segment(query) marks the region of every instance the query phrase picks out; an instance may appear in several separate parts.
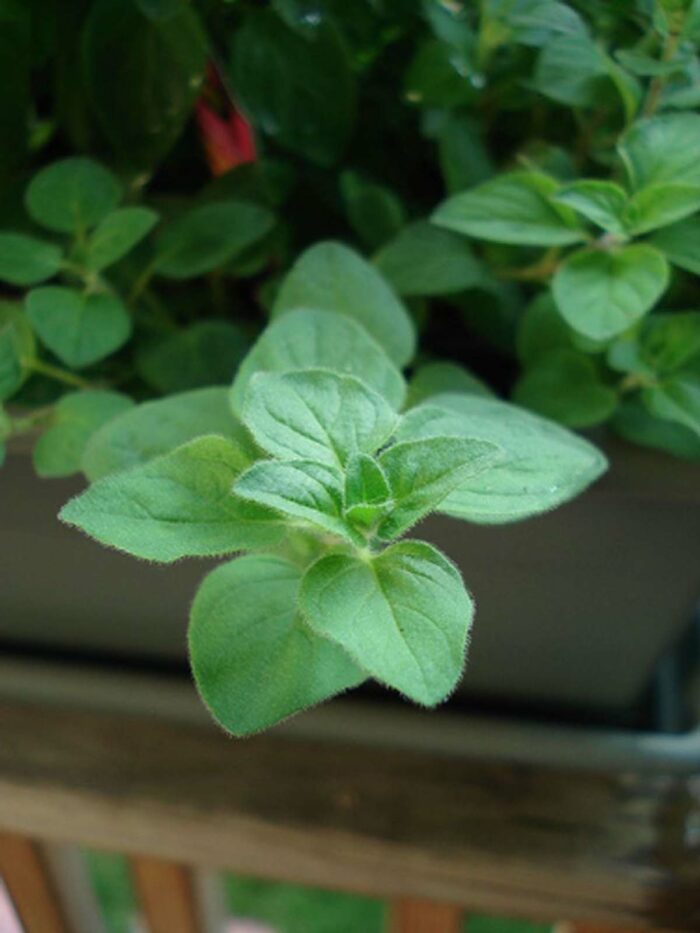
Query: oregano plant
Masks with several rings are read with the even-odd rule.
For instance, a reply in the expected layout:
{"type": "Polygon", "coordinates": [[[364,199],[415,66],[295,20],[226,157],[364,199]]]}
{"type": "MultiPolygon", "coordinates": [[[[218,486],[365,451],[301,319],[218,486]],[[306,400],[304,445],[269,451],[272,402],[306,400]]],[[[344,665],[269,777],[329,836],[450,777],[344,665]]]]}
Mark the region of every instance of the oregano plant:
{"type": "Polygon", "coordinates": [[[190,612],[189,647],[193,673],[204,702],[225,729],[240,736],[263,729],[298,711],[372,679],[427,707],[447,698],[462,675],[474,603],[453,562],[429,542],[403,536],[434,510],[475,522],[507,522],[546,511],[577,494],[603,472],[606,460],[592,445],[555,424],[461,383],[442,393],[424,383],[423,396],[416,404],[396,362],[409,363],[414,340],[413,326],[402,303],[371,266],[346,247],[325,242],[303,254],[282,285],[275,316],[241,363],[231,387],[202,389],[139,405],[113,417],[89,439],[81,462],[93,485],[62,508],[61,518],[101,542],[146,560],[170,562],[186,557],[213,557],[244,553],[211,571],[197,592],[190,612]]]}
{"type": "Polygon", "coordinates": [[[697,0],[506,0],[338,3],[334,0],[83,0],[6,0],[0,14],[0,463],[20,435],[31,440],[34,469],[43,478],[84,475],[91,485],[63,509],[62,519],[107,545],[146,560],[225,559],[204,581],[191,607],[190,650],[194,677],[214,716],[236,736],[253,732],[371,678],[428,707],[447,697],[461,676],[474,606],[455,566],[429,543],[420,522],[431,512],[479,524],[508,523],[547,512],[581,492],[605,470],[605,456],[575,431],[596,428],[605,447],[611,434],[691,460],[700,460],[700,10],[697,0]]]}

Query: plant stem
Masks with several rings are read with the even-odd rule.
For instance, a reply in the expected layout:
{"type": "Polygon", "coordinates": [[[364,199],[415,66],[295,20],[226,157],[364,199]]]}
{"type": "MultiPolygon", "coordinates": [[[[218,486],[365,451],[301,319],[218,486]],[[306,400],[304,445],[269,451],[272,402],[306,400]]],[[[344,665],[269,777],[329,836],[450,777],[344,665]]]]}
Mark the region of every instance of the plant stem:
{"type": "Polygon", "coordinates": [[[38,373],[45,375],[58,381],[71,386],[84,389],[92,388],[92,384],[88,381],[68,371],[38,359],[34,359],[26,363],[27,367],[38,373]]]}
{"type": "Polygon", "coordinates": [[[10,419],[11,433],[13,435],[28,433],[34,430],[40,425],[48,421],[53,413],[55,406],[51,405],[35,410],[30,414],[22,417],[10,419]]]}
{"type": "Polygon", "coordinates": [[[138,299],[148,286],[156,268],[155,261],[152,261],[143,269],[139,276],[135,279],[134,284],[128,298],[128,304],[131,304],[138,299]]]}
{"type": "Polygon", "coordinates": [[[509,268],[505,268],[498,271],[499,276],[503,278],[522,281],[546,281],[553,275],[559,264],[559,257],[561,251],[559,247],[552,247],[544,253],[541,259],[535,263],[525,267],[509,268]]]}
{"type": "Polygon", "coordinates": [[[630,373],[622,379],[618,386],[619,391],[623,394],[635,390],[653,387],[657,384],[654,378],[637,373],[630,373]]]}

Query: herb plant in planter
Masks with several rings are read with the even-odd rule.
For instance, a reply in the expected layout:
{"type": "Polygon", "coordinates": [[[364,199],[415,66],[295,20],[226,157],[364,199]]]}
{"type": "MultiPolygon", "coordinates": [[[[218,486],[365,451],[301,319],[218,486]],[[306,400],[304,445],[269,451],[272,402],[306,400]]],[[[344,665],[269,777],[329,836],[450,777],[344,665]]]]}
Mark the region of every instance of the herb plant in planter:
{"type": "Polygon", "coordinates": [[[398,365],[409,363],[415,340],[409,316],[378,273],[345,246],[325,242],[304,253],[281,286],[272,320],[241,365],[230,391],[209,389],[148,403],[111,420],[88,443],[83,464],[94,485],[64,507],[61,517],[102,542],[146,559],[164,561],[242,551],[251,552],[215,569],[203,582],[192,607],[189,642],[192,668],[203,698],[221,724],[238,736],[253,732],[372,677],[429,707],[445,699],[459,682],[474,605],[454,564],[431,544],[402,536],[432,510],[479,522],[512,521],[550,509],[579,492],[602,472],[606,462],[593,446],[553,423],[492,398],[457,392],[431,395],[405,410],[406,387],[398,365]],[[202,411],[221,417],[217,433],[203,432],[202,411]]]}
{"type": "Polygon", "coordinates": [[[575,496],[603,472],[605,457],[568,428],[601,427],[691,460],[700,457],[700,332],[695,241],[699,206],[698,11],[685,0],[586,2],[373,3],[84,0],[67,11],[54,0],[8,1],[0,8],[0,71],[12,78],[0,86],[0,121],[12,146],[0,151],[0,450],[19,436],[34,438],[33,464],[41,477],[87,476],[93,485],[64,508],[62,519],[121,551],[155,562],[246,553],[207,576],[192,606],[191,663],[204,699],[225,728],[242,736],[371,677],[427,706],[453,691],[462,668],[474,606],[453,564],[431,544],[403,537],[430,511],[479,524],[503,524],[542,514],[575,496]]]}

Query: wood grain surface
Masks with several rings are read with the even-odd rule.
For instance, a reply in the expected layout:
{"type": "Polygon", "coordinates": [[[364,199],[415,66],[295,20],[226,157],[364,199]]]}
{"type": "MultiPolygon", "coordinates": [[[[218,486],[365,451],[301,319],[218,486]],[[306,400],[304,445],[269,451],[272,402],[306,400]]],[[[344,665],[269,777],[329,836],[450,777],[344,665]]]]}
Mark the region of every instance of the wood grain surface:
{"type": "Polygon", "coordinates": [[[234,741],[212,728],[133,715],[79,711],[6,702],[0,705],[0,829],[270,879],[355,891],[382,897],[443,902],[475,911],[549,921],[563,920],[684,931],[700,930],[699,780],[630,771],[611,774],[473,761],[416,752],[344,744],[284,738],[272,733],[245,741],[234,741]]]}

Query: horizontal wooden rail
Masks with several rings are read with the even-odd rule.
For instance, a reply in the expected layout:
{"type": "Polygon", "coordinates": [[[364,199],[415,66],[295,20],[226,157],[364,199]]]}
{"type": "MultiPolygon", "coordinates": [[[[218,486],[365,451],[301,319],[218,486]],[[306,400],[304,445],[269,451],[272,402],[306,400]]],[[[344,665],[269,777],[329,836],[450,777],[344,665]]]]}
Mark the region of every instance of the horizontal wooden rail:
{"type": "Polygon", "coordinates": [[[612,774],[473,761],[409,751],[391,751],[336,742],[284,739],[274,733],[237,742],[208,727],[113,713],[87,712],[7,702],[0,704],[0,828],[13,832],[275,880],[356,891],[391,899],[428,900],[474,911],[544,920],[685,931],[700,929],[700,861],[691,830],[699,818],[696,788],[690,778],[632,772],[612,774]]]}

